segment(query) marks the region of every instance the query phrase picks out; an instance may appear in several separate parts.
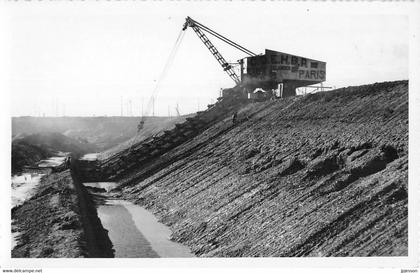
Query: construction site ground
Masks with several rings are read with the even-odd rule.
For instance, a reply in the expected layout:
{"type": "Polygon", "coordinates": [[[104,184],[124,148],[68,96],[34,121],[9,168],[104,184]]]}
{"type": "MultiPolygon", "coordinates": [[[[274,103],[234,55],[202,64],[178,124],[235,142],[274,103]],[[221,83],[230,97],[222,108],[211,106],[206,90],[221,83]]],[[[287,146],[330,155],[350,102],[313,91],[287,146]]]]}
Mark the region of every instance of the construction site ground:
{"type": "MultiPolygon", "coordinates": [[[[272,101],[250,103],[230,101],[222,101],[171,129],[132,145],[121,147],[103,155],[94,165],[76,161],[72,168],[74,189],[68,185],[60,189],[42,182],[37,194],[14,211],[24,243],[13,251],[14,256],[27,256],[48,257],[55,256],[55,250],[29,250],[25,246],[57,240],[65,232],[73,231],[76,244],[65,243],[70,249],[59,254],[68,257],[109,255],[109,244],[102,245],[103,251],[98,249],[92,234],[106,236],[92,206],[91,196],[78,181],[98,177],[118,182],[119,186],[108,194],[114,198],[124,199],[147,209],[171,229],[173,240],[188,246],[194,255],[200,257],[270,257],[321,256],[408,256],[408,81],[398,81],[359,86],[272,101]],[[61,227],[63,220],[49,226],[60,232],[50,233],[40,227],[34,230],[31,224],[57,217],[61,219],[70,212],[70,229],[61,227]],[[64,200],[62,195],[52,196],[56,191],[69,192],[71,198],[64,200]],[[53,202],[66,204],[59,209],[48,206],[53,202]],[[233,124],[231,115],[237,111],[237,121],[233,124]]],[[[72,176],[67,171],[42,180],[61,185],[72,176]]]]}
{"type": "Polygon", "coordinates": [[[125,175],[119,195],[151,210],[173,230],[173,239],[189,246],[197,256],[287,256],[382,256],[407,255],[408,93],[408,81],[381,83],[274,101],[250,104],[238,110],[238,124],[232,124],[231,117],[227,116],[194,138],[170,150],[158,158],[125,175]]]}

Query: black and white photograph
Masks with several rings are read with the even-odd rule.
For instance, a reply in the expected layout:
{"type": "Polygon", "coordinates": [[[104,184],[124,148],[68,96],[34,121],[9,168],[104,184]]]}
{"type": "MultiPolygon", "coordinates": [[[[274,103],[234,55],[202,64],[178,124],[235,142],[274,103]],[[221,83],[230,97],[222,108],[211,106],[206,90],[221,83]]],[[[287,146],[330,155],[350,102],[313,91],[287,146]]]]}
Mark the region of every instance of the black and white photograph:
{"type": "Polygon", "coordinates": [[[4,1],[2,5],[1,50],[3,66],[2,132],[2,272],[32,268],[32,272],[41,272],[49,267],[81,267],[138,266],[142,264],[208,266],[212,264],[269,264],[279,266],[285,261],[289,267],[317,265],[327,267],[339,264],[351,267],[367,266],[396,268],[396,272],[418,272],[419,225],[418,146],[419,70],[420,1],[96,1],[4,1]]]}

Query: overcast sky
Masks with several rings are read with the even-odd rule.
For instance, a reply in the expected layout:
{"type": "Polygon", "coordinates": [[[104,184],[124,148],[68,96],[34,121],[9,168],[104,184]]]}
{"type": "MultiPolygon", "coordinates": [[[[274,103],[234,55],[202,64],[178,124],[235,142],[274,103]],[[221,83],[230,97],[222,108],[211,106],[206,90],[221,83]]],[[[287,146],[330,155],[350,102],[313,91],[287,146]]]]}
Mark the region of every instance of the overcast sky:
{"type": "MultiPolygon", "coordinates": [[[[358,8],[369,12],[350,12],[346,5],[329,6],[325,4],[316,6],[303,2],[296,3],[278,2],[205,2],[123,2],[111,6],[106,3],[76,3],[20,6],[9,11],[9,35],[6,40],[10,54],[9,86],[12,95],[11,114],[15,116],[28,115],[58,115],[79,116],[120,115],[122,97],[125,114],[140,115],[143,101],[144,110],[175,41],[187,15],[256,53],[263,53],[266,48],[327,62],[327,80],[325,85],[339,87],[394,80],[408,79],[408,17],[390,4],[381,10],[358,8]],[[129,100],[132,104],[130,113],[129,100]]],[[[203,109],[218,97],[220,88],[233,86],[233,82],[226,74],[191,29],[187,29],[186,33],[172,66],[156,97],[156,115],[174,114],[177,103],[182,114],[194,112],[199,108],[203,109]]],[[[210,37],[227,61],[236,61],[246,55],[210,37]]]]}

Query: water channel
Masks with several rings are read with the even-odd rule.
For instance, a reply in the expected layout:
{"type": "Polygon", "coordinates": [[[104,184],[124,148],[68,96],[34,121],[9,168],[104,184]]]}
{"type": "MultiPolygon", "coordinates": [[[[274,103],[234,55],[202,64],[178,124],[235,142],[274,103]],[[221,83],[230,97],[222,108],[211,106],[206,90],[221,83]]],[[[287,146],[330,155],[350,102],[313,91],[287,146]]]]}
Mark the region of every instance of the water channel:
{"type": "MultiPolygon", "coordinates": [[[[158,220],[152,213],[140,206],[124,200],[109,198],[101,198],[101,202],[97,202],[97,212],[104,228],[108,231],[108,235],[113,245],[116,258],[131,258],[178,257],[194,257],[188,247],[170,240],[171,231],[168,227],[158,221],[158,220]]],[[[95,182],[93,183],[84,183],[84,185],[93,188],[99,188],[108,191],[114,188],[118,184],[111,182],[95,182]]]]}

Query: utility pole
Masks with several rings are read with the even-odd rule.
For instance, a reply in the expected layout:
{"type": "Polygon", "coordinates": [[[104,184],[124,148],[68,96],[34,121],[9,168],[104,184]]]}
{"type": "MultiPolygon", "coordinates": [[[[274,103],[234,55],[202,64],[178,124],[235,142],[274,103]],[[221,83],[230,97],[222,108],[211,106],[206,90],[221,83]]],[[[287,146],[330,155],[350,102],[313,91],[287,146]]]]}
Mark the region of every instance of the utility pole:
{"type": "Polygon", "coordinates": [[[141,98],[141,103],[140,114],[139,112],[140,116],[144,117],[143,116],[143,108],[144,100],[142,96],[141,98]]]}
{"type": "Polygon", "coordinates": [[[155,116],[155,99],[156,98],[152,97],[152,116],[155,116]]]}
{"type": "Polygon", "coordinates": [[[54,116],[55,102],[55,98],[50,98],[52,99],[51,102],[51,107],[52,107],[51,109],[51,113],[48,113],[46,114],[52,116],[50,117],[54,116]]]}
{"type": "Polygon", "coordinates": [[[141,115],[143,118],[144,114],[144,97],[142,97],[141,100],[141,115]]]}
{"type": "Polygon", "coordinates": [[[123,98],[124,97],[120,96],[120,115],[122,118],[123,114],[123,98]]]}
{"type": "Polygon", "coordinates": [[[54,98],[54,103],[53,101],[54,105],[54,109],[55,115],[54,113],[55,117],[58,117],[58,98],[54,98]]]}
{"type": "Polygon", "coordinates": [[[177,101],[176,108],[175,107],[177,115],[179,118],[180,114],[178,102],[177,101]]]}

